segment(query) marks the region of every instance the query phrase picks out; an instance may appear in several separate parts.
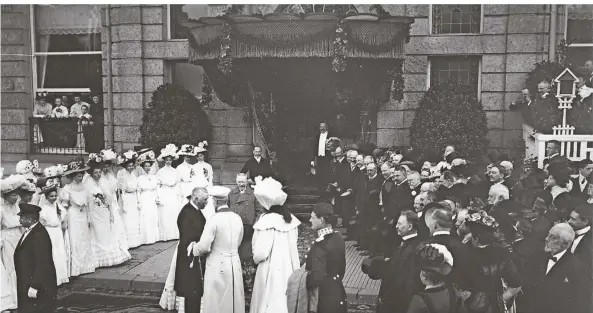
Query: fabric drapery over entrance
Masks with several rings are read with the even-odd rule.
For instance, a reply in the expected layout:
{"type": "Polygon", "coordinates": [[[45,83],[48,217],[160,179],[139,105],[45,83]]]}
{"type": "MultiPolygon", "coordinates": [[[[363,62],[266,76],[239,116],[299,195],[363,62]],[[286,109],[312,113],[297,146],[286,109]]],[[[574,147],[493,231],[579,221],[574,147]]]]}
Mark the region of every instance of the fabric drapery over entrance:
{"type": "MultiPolygon", "coordinates": [[[[219,57],[223,23],[228,22],[230,26],[231,52],[233,58],[275,57],[286,58],[321,57],[331,57],[333,52],[336,26],[338,19],[336,15],[324,13],[319,14],[315,13],[299,16],[284,14],[271,14],[265,17],[249,16],[240,16],[213,18],[205,18],[183,22],[184,26],[188,28],[190,34],[189,38],[192,49],[190,53],[190,62],[200,62],[200,60],[211,60],[219,57]]],[[[413,18],[392,16],[381,18],[369,16],[368,20],[360,19],[348,21],[351,41],[346,50],[346,57],[353,58],[379,58],[400,59],[404,57],[404,47],[413,18]]]]}
{"type": "Polygon", "coordinates": [[[35,22],[37,34],[44,35],[60,35],[77,34],[75,35],[97,33],[101,33],[101,5],[35,5],[35,22]]]}

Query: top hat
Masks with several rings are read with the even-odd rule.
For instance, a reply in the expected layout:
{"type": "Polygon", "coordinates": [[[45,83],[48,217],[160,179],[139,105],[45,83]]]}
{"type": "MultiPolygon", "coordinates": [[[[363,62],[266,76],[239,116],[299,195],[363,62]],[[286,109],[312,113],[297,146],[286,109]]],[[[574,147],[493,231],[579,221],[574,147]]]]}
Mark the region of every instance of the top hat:
{"type": "Polygon", "coordinates": [[[20,212],[16,214],[20,216],[25,215],[36,215],[38,216],[41,211],[41,209],[39,206],[27,203],[21,203],[19,204],[20,212]]]}

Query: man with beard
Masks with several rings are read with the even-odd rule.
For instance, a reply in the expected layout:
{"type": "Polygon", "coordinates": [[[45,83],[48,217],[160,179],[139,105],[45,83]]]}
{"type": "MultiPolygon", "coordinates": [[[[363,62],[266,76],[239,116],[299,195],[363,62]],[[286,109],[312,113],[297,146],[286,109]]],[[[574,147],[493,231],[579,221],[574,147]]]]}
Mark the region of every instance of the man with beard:
{"type": "Polygon", "coordinates": [[[356,163],[356,159],[358,158],[358,152],[355,150],[348,150],[347,157],[348,166],[346,170],[346,174],[342,178],[342,183],[338,182],[340,189],[340,195],[342,202],[342,223],[346,228],[348,237],[353,238],[355,233],[354,227],[355,221],[353,218],[355,214],[355,199],[353,191],[357,181],[360,177],[364,175],[360,170],[356,163]]]}
{"type": "MultiPolygon", "coordinates": [[[[337,147],[332,153],[334,158],[331,164],[332,173],[331,177],[330,188],[331,193],[334,199],[335,206],[334,204],[335,214],[341,219],[336,226],[340,228],[345,219],[343,211],[343,207],[346,199],[342,195],[346,190],[350,189],[351,180],[350,177],[350,166],[344,155],[341,147],[337,147]]],[[[348,225],[349,221],[345,224],[348,225]]]]}
{"type": "Polygon", "coordinates": [[[424,286],[420,280],[419,270],[414,263],[414,256],[418,245],[422,242],[422,238],[418,236],[417,227],[419,221],[415,212],[407,210],[401,212],[396,225],[397,234],[401,238],[402,242],[400,246],[391,254],[389,258],[378,257],[364,259],[362,266],[362,271],[368,275],[370,279],[382,279],[379,293],[376,313],[403,313],[407,312],[407,308],[414,293],[422,290],[424,286]]]}
{"type": "Polygon", "coordinates": [[[208,199],[208,191],[204,188],[194,188],[190,196],[190,200],[181,210],[178,217],[177,223],[180,235],[176,264],[175,275],[175,284],[174,288],[178,296],[185,297],[185,306],[184,308],[186,313],[200,313],[201,299],[204,290],[203,281],[203,272],[205,269],[205,259],[199,256],[193,255],[193,244],[199,242],[206,223],[206,219],[202,210],[205,209],[208,199]]]}

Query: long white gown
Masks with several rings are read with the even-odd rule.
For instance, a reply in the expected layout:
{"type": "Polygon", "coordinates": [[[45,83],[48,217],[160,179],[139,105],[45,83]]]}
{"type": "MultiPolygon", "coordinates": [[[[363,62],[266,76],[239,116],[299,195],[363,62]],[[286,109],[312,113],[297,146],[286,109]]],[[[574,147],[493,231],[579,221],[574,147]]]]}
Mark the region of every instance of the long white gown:
{"type": "Polygon", "coordinates": [[[105,179],[96,180],[92,178],[86,182],[90,210],[89,213],[91,224],[91,242],[95,260],[96,267],[108,267],[120,264],[132,258],[130,254],[127,250],[121,248],[118,239],[117,229],[114,222],[110,220],[110,216],[117,213],[112,205],[114,195],[111,191],[108,181],[105,179]],[[98,194],[102,194],[106,197],[104,203],[97,201],[95,197],[98,194]]]}
{"type": "Polygon", "coordinates": [[[118,193],[118,183],[116,175],[112,171],[108,171],[102,175],[101,179],[105,179],[107,180],[112,191],[115,196],[113,198],[111,204],[114,211],[114,227],[116,230],[117,237],[120,248],[124,250],[128,250],[129,248],[127,236],[121,215],[121,210],[119,202],[117,197],[118,193]]]}
{"type": "Polygon", "coordinates": [[[211,165],[203,161],[199,161],[191,166],[194,174],[192,178],[192,182],[194,187],[213,187],[213,170],[211,165]]]}
{"type": "Polygon", "coordinates": [[[300,268],[297,244],[299,220],[293,216],[291,223],[286,223],[281,215],[274,213],[266,213],[254,224],[254,233],[252,241],[253,259],[258,266],[255,278],[250,308],[250,313],[288,313],[286,290],[289,277],[296,269],[300,268]]]}
{"type": "Polygon", "coordinates": [[[157,193],[158,181],[156,175],[150,173],[138,177],[138,192],[140,220],[140,230],[141,244],[151,244],[157,242],[160,236],[159,229],[159,217],[157,205],[157,193]]]}
{"type": "Polygon", "coordinates": [[[194,187],[193,182],[193,177],[195,174],[192,170],[192,165],[186,162],[182,162],[184,163],[179,164],[175,169],[180,177],[181,181],[179,182],[182,194],[182,196],[184,199],[190,195],[194,187]]]}
{"type": "MultiPolygon", "coordinates": [[[[161,296],[159,304],[163,309],[168,310],[176,310],[180,313],[184,313],[184,297],[178,297],[174,289],[175,277],[176,262],[178,250],[178,246],[177,246],[174,253],[170,267],[170,270],[166,279],[164,289],[161,296]]],[[[214,204],[211,198],[210,198],[208,203],[202,212],[207,221],[215,214],[214,204]]],[[[201,307],[202,312],[204,312],[203,305],[201,307]]],[[[202,304],[204,299],[202,296],[202,304]]]]}
{"type": "Polygon", "coordinates": [[[41,212],[40,213],[40,223],[46,228],[51,240],[52,248],[52,255],[56,271],[57,285],[60,286],[61,284],[69,282],[69,275],[67,263],[67,258],[64,237],[61,225],[67,214],[66,210],[60,207],[58,201],[51,203],[44,196],[40,201],[41,212]],[[60,213],[58,216],[58,210],[60,213]]]}
{"type": "Polygon", "coordinates": [[[157,177],[159,186],[157,191],[160,201],[160,205],[158,205],[159,219],[159,241],[165,241],[179,239],[179,231],[177,225],[177,218],[182,207],[182,198],[180,184],[179,186],[180,177],[177,171],[172,166],[165,166],[157,171],[157,177]]]}
{"type": "Polygon", "coordinates": [[[0,240],[2,241],[0,254],[2,266],[0,276],[1,284],[0,289],[1,299],[0,306],[0,310],[17,309],[17,297],[16,274],[14,263],[14,252],[22,235],[23,231],[20,223],[20,219],[18,215],[19,209],[18,204],[12,205],[1,199],[0,223],[1,227],[0,233],[1,235],[0,240]]]}
{"type": "Polygon", "coordinates": [[[130,173],[124,169],[122,169],[117,173],[118,187],[121,192],[121,201],[120,212],[123,222],[129,247],[134,248],[141,245],[140,228],[140,216],[138,208],[138,194],[137,196],[138,180],[134,172],[130,173]]]}
{"type": "Polygon", "coordinates": [[[67,235],[68,245],[70,250],[69,257],[70,276],[73,277],[94,272],[96,267],[91,242],[91,237],[88,201],[88,194],[86,189],[83,184],[71,183],[62,188],[60,195],[60,204],[67,209],[67,235]]]}

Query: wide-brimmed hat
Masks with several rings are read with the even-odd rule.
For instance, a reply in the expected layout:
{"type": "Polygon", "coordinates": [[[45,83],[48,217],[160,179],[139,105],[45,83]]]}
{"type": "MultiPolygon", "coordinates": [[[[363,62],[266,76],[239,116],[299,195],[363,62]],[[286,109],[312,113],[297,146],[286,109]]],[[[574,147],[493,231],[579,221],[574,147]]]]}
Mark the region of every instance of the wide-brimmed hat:
{"type": "Polygon", "coordinates": [[[152,163],[156,161],[156,157],[154,151],[151,149],[144,149],[138,153],[137,164],[141,165],[142,164],[146,162],[148,162],[152,163]]]}
{"type": "Polygon", "coordinates": [[[193,145],[187,144],[183,144],[185,145],[182,145],[177,153],[180,156],[196,156],[195,148],[193,145]]]}
{"type": "Polygon", "coordinates": [[[208,145],[207,141],[203,141],[199,143],[198,144],[195,148],[194,153],[195,151],[195,155],[206,152],[207,150],[206,148],[208,145]]]}
{"type": "Polygon", "coordinates": [[[117,164],[123,166],[125,166],[130,163],[134,163],[136,160],[138,156],[137,152],[136,152],[132,150],[128,150],[128,151],[121,154],[117,156],[117,164]]]}
{"type": "Polygon", "coordinates": [[[57,190],[59,186],[59,183],[53,179],[45,179],[44,184],[43,186],[40,186],[41,190],[41,193],[46,194],[57,190]]]}
{"type": "Polygon", "coordinates": [[[178,150],[176,145],[174,144],[167,144],[161,151],[160,155],[157,158],[158,161],[163,161],[165,158],[170,157],[176,160],[179,158],[177,151],[178,150]]]}
{"type": "Polygon", "coordinates": [[[89,156],[89,160],[88,158],[87,165],[91,168],[89,169],[94,169],[101,168],[105,166],[105,163],[101,155],[97,153],[90,153],[89,156]]]}
{"type": "Polygon", "coordinates": [[[480,226],[489,229],[493,231],[498,230],[499,224],[494,217],[490,216],[487,212],[483,210],[479,210],[478,212],[470,214],[466,219],[466,224],[471,227],[472,226],[480,226]]]}
{"type": "Polygon", "coordinates": [[[38,101],[42,99],[46,99],[47,101],[48,97],[48,93],[46,92],[38,92],[35,99],[38,101]]]}
{"type": "Polygon", "coordinates": [[[416,253],[416,262],[421,270],[432,271],[445,276],[449,275],[452,270],[453,264],[453,257],[451,253],[446,246],[439,244],[433,243],[430,243],[419,246],[416,253]]]}
{"type": "Polygon", "coordinates": [[[86,172],[89,168],[85,163],[83,159],[82,158],[78,158],[66,164],[67,168],[65,172],[64,170],[64,175],[69,175],[81,172],[86,172]]]}
{"type": "Polygon", "coordinates": [[[54,165],[52,166],[46,167],[43,171],[43,176],[46,178],[53,178],[58,177],[63,175],[65,171],[65,169],[63,165],[54,165]]]}
{"type": "Polygon", "coordinates": [[[110,149],[104,149],[99,152],[100,157],[101,155],[102,160],[107,162],[110,161],[116,161],[117,159],[117,153],[115,153],[112,149],[108,148],[110,149]]]}
{"type": "Polygon", "coordinates": [[[30,173],[32,173],[33,168],[33,164],[31,161],[27,160],[21,160],[16,164],[15,171],[18,174],[22,175],[30,173]]]}
{"type": "Polygon", "coordinates": [[[15,191],[21,187],[26,181],[26,178],[22,175],[17,175],[11,175],[10,176],[6,178],[1,180],[0,189],[2,194],[6,194],[15,191]]]}
{"type": "Polygon", "coordinates": [[[37,190],[36,184],[32,181],[28,179],[27,178],[19,188],[20,191],[22,192],[35,193],[37,190]]]}
{"type": "Polygon", "coordinates": [[[261,175],[255,178],[254,194],[259,203],[267,210],[276,205],[283,205],[287,199],[287,195],[282,189],[282,184],[270,177],[262,180],[261,175]]]}

